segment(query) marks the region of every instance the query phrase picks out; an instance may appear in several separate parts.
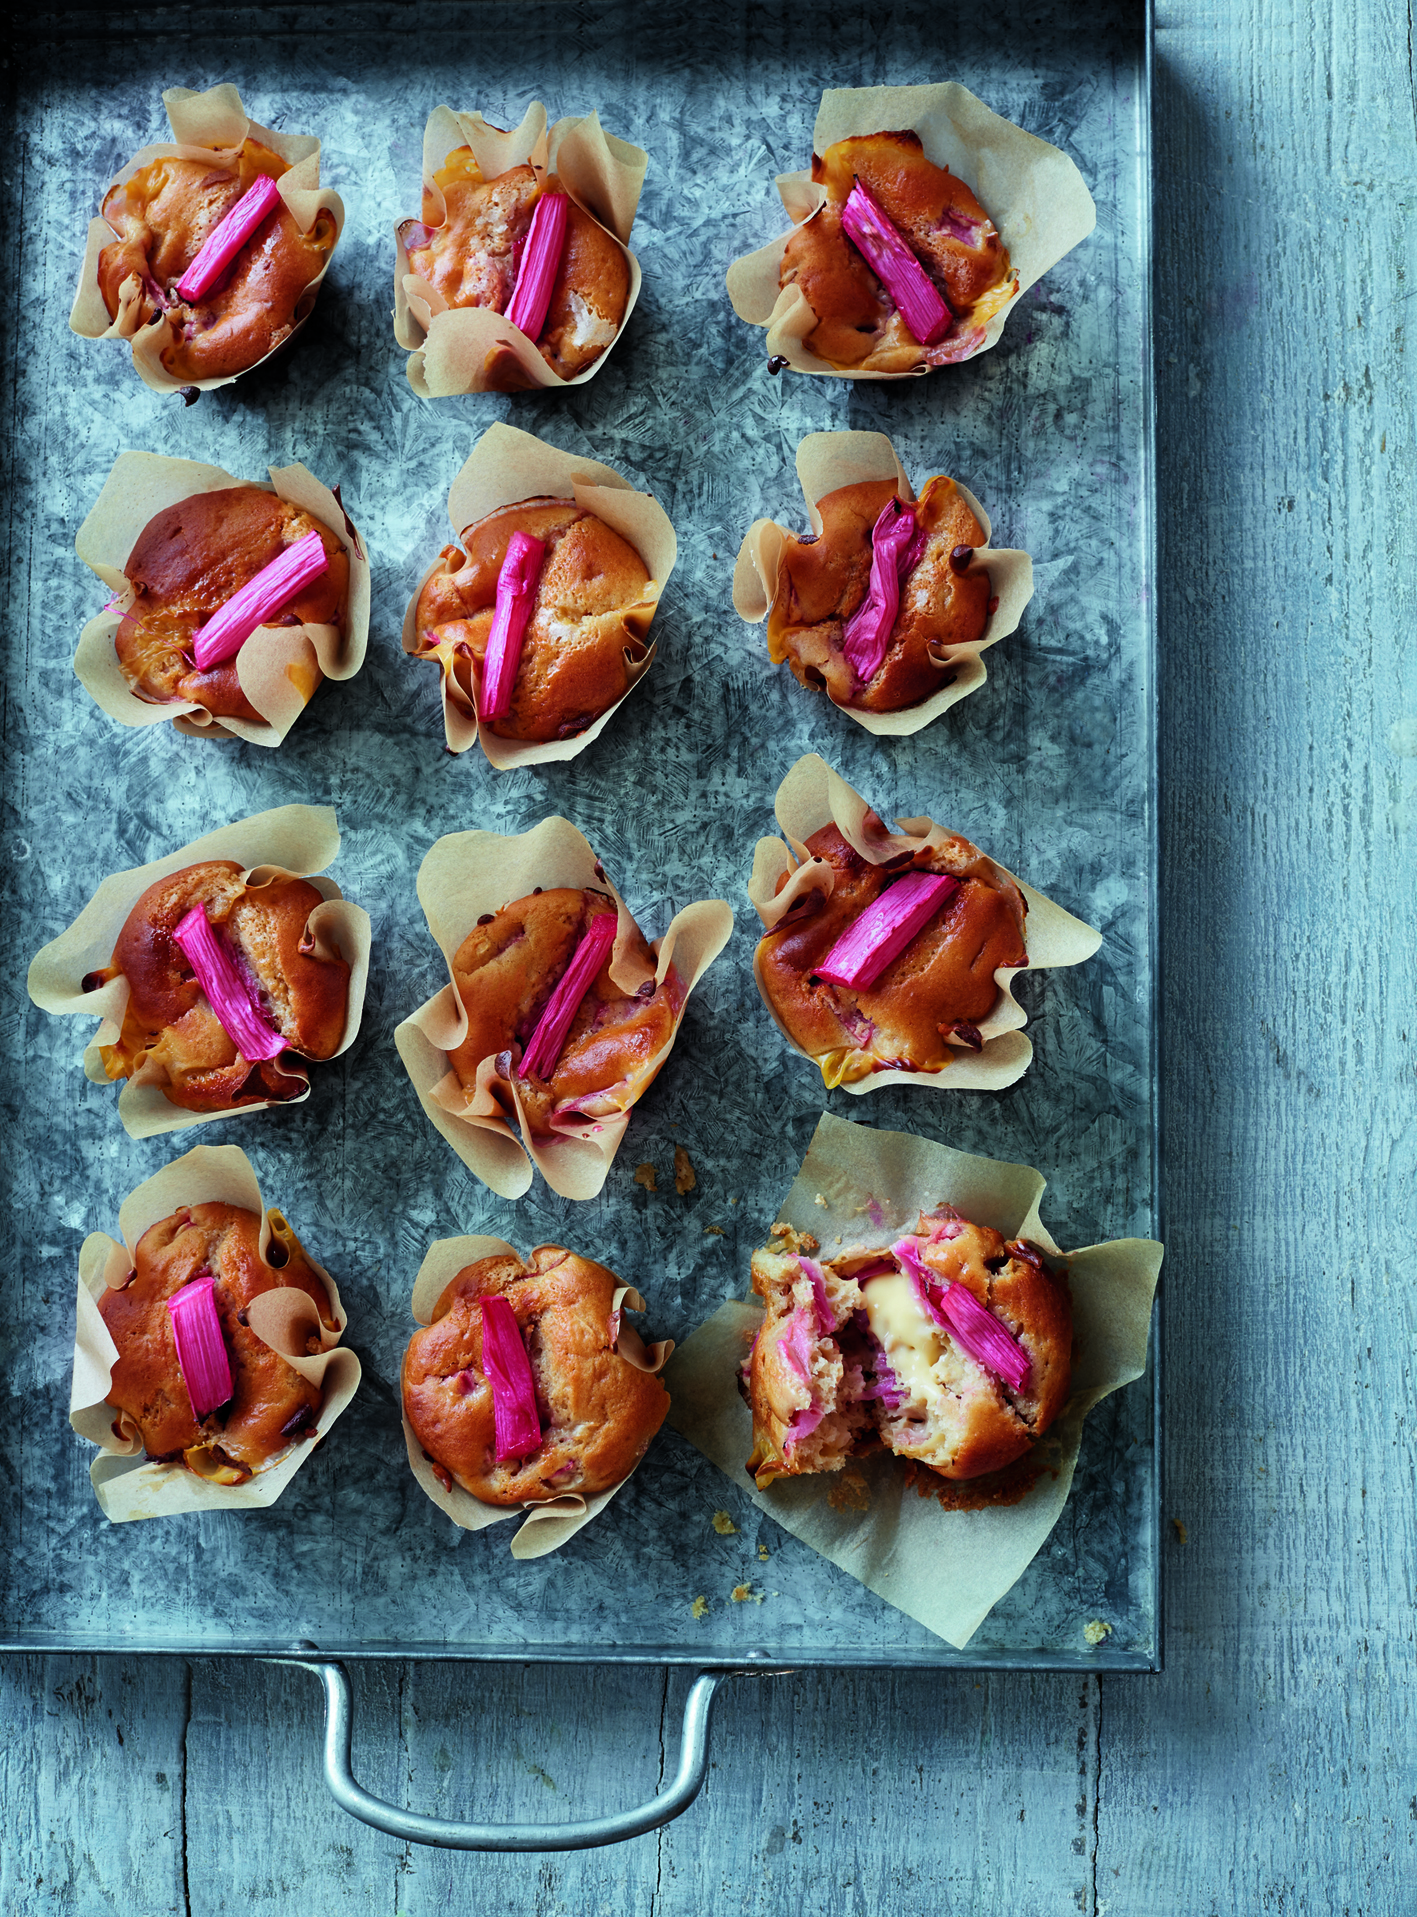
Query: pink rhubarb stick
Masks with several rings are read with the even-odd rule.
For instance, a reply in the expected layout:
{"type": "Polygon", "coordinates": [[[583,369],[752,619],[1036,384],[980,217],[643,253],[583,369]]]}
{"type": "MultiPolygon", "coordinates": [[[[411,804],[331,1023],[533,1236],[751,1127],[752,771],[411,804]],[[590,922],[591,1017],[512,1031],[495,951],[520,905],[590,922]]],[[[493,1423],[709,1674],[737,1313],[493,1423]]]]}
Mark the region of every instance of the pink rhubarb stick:
{"type": "Polygon", "coordinates": [[[522,257],[514,292],[506,311],[506,318],[532,341],[537,340],[544,326],[554,282],[565,246],[569,212],[569,199],[565,193],[543,193],[537,200],[522,257]]]}
{"type": "Polygon", "coordinates": [[[236,654],[255,630],[280,611],[310,583],[328,570],[329,559],[318,531],[313,530],[287,548],[228,599],[194,636],[191,653],[198,670],[204,670],[236,654]]]}
{"type": "Polygon", "coordinates": [[[872,531],[872,565],[868,595],[843,629],[843,654],[860,684],[868,684],[882,666],[897,617],[902,579],[919,556],[915,550],[916,518],[913,511],[895,497],[883,509],[872,531]]]}
{"type": "Polygon", "coordinates": [[[177,292],[185,302],[199,301],[217,284],[239,251],[278,205],[281,197],[275,180],[262,174],[216,226],[187,268],[178,284],[177,292]]]}
{"type": "Polygon", "coordinates": [[[198,1421],[231,1399],[234,1389],[230,1364],[215,1303],[213,1274],[199,1275],[166,1301],[180,1370],[187,1388],[194,1416],[198,1421]]]}
{"type": "Polygon", "coordinates": [[[567,969],[552,994],[522,1057],[521,1075],[548,1079],[556,1067],[577,1010],[609,955],[615,939],[619,916],[608,911],[593,918],[583,935],[567,969]]]}
{"type": "Polygon", "coordinates": [[[916,1247],[909,1238],[900,1240],[891,1250],[910,1273],[922,1305],[932,1319],[949,1333],[972,1359],[1017,1391],[1026,1388],[1031,1374],[1031,1359],[1019,1343],[987,1308],[980,1304],[968,1287],[955,1281],[943,1282],[925,1266],[916,1247]]]}
{"type": "Polygon", "coordinates": [[[888,291],[912,337],[922,345],[932,345],[944,335],[952,321],[950,308],[921,266],[902,235],[871,194],[858,180],[843,206],[841,220],[844,229],[888,291]]]}
{"type": "Polygon", "coordinates": [[[958,888],[959,882],[951,876],[911,871],[886,889],[847,929],[812,973],[828,982],[858,990],[868,989],[894,959],[900,955],[958,888]]]}
{"type": "Polygon", "coordinates": [[[498,1463],[523,1458],[540,1447],[542,1437],[533,1376],[519,1325],[509,1301],[499,1293],[481,1298],[482,1334],[482,1367],[492,1387],[496,1455],[498,1463]]]}
{"type": "Polygon", "coordinates": [[[519,530],[512,533],[498,577],[494,615],[482,666],[480,716],[484,721],[504,717],[510,710],[526,627],[534,608],[537,580],[546,549],[544,542],[519,530]]]}
{"type": "Polygon", "coordinates": [[[242,975],[200,906],[193,907],[173,930],[172,938],[190,961],[197,980],[221,1026],[247,1062],[271,1059],[286,1049],[286,1041],[261,1010],[252,985],[242,975]]]}

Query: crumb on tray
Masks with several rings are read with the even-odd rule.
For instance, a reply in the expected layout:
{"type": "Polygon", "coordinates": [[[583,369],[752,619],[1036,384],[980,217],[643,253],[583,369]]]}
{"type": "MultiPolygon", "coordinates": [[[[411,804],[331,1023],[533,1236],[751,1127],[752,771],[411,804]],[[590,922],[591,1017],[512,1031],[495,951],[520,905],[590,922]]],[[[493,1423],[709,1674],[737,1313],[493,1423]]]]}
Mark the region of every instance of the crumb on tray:
{"type": "Polygon", "coordinates": [[[730,1594],[732,1599],[736,1603],[752,1602],[760,1604],[764,1601],[763,1594],[755,1591],[750,1583],[744,1583],[734,1587],[730,1594]]]}
{"type": "Polygon", "coordinates": [[[703,1620],[709,1609],[709,1601],[705,1595],[699,1595],[692,1601],[691,1613],[695,1620],[703,1620]]]}
{"type": "Polygon", "coordinates": [[[722,1227],[714,1226],[705,1227],[703,1234],[707,1236],[712,1235],[720,1236],[725,1235],[722,1227]]]}
{"type": "Polygon", "coordinates": [[[1112,1634],[1112,1624],[1096,1618],[1085,1625],[1083,1633],[1085,1640],[1089,1645],[1094,1647],[1101,1643],[1106,1637],[1112,1634]]]}
{"type": "Polygon", "coordinates": [[[727,1511],[719,1510],[713,1514],[712,1521],[714,1530],[721,1536],[730,1536],[738,1534],[738,1528],[727,1511]]]}
{"type": "Polygon", "coordinates": [[[657,1176],[654,1166],[647,1162],[641,1164],[637,1167],[633,1176],[635,1183],[642,1186],[646,1191],[652,1193],[657,1191],[657,1176]]]}
{"type": "Polygon", "coordinates": [[[1173,1518],[1171,1522],[1178,1543],[1183,1546],[1188,1543],[1188,1534],[1186,1525],[1179,1518],[1173,1518]]]}
{"type": "Polygon", "coordinates": [[[681,1145],[676,1145],[674,1152],[674,1174],[676,1191],[682,1196],[697,1187],[697,1177],[687,1152],[681,1145]]]}

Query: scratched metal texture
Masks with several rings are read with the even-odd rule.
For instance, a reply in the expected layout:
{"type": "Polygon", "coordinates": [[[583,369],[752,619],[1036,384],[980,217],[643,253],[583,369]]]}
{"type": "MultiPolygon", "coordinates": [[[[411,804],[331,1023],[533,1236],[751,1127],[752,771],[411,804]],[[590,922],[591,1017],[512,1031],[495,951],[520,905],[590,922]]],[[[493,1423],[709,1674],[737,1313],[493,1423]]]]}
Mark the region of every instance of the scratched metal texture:
{"type": "Polygon", "coordinates": [[[404,1464],[396,1395],[412,1277],[429,1240],[465,1230],[585,1249],[643,1287],[655,1332],[681,1336],[736,1294],[822,1110],[1038,1166],[1051,1181],[1046,1220],[1063,1245],[1154,1231],[1154,886],[1143,44],[1136,11],[1041,6],[941,33],[935,8],[841,6],[797,19],[672,6],[473,8],[314,11],[88,13],[43,25],[12,76],[6,262],[26,293],[5,351],[10,580],[4,629],[4,1074],[9,1270],[0,1301],[4,1388],[0,1639],[13,1646],[251,1651],[306,1639],[345,1654],[1149,1667],[1157,1658],[1155,1395],[1148,1377],[1092,1414],[1069,1508],[1030,1570],[959,1655],[783,1533],[679,1437],[666,1432],[609,1512],[555,1557],[516,1565],[506,1526],[468,1537],[427,1503],[404,1464]],[[671,1063],[639,1107],[601,1198],[575,1206],[537,1186],[513,1206],[477,1184],[424,1121],[392,1046],[392,1028],[443,979],[413,891],[418,862],[438,834],[475,825],[519,832],[556,811],[584,829],[650,936],[692,898],[728,897],[738,932],[694,998],[671,1063]],[[340,1285],[365,1373],[360,1397],[271,1513],[108,1527],[66,1418],[76,1249],[141,1179],[198,1140],[236,1143],[340,1285]],[[333,803],[344,837],[333,875],[374,917],[374,958],[361,1036],[300,1107],[140,1144],[123,1135],[113,1092],[82,1077],[83,1021],[49,1019],[23,995],[27,959],[70,921],[106,872],[145,862],[227,820],[289,801],[333,803]],[[1028,1076],[1007,1094],[824,1094],[816,1069],[787,1050],[753,989],[746,874],[781,774],[805,750],[819,750],[884,812],[930,812],[1103,930],[1103,951],[1083,969],[1021,980],[1037,1054],[1028,1076]],[[1098,231],[1027,296],[996,349],[971,365],[895,386],[768,377],[759,334],[735,320],[722,285],[726,264],[782,228],[773,175],[805,164],[821,87],[951,78],[1074,156],[1099,203],[1098,231]],[[76,529],[125,447],[215,461],[245,479],[297,458],[342,492],[374,560],[369,662],[353,684],[325,687],[279,753],[118,729],[91,704],[69,669],[76,633],[104,596],[72,551],[76,529]],[[659,659],[607,733],[573,764],[503,776],[442,751],[434,670],[404,657],[397,638],[408,593],[447,533],[446,488],[480,430],[500,417],[609,463],[660,498],[679,531],[680,561],[658,614],[659,659]],[[556,115],[589,109],[652,156],[633,240],[646,276],[638,311],[597,379],[567,395],[417,400],[390,330],[392,221],[417,210],[422,123],[440,100],[510,125],[535,95],[556,115]],[[1033,553],[1038,591],[1019,631],[988,654],[988,685],[915,739],[877,741],[798,687],[730,608],[731,558],[755,515],[805,524],[792,458],[804,432],[849,427],[888,431],[915,479],[946,470],[970,484],[992,514],[995,540],[1033,553]],[[143,388],[123,347],[77,340],[65,323],[87,223],[105,181],[141,143],[166,136],[160,89],[235,79],[254,118],[322,136],[324,177],[343,194],[350,220],[312,321],[290,355],[188,410],[143,388]],[[744,1551],[711,1528],[719,1508],[767,1552],[754,1603],[730,1603],[744,1551]],[[1114,1626],[1101,1651],[1085,1650],[1080,1627],[1100,1615],[1114,1626]],[[674,1192],[674,1146],[688,1150],[698,1186],[674,1192]],[[660,1174],[653,1196],[632,1180],[644,1161],[660,1174]]]}

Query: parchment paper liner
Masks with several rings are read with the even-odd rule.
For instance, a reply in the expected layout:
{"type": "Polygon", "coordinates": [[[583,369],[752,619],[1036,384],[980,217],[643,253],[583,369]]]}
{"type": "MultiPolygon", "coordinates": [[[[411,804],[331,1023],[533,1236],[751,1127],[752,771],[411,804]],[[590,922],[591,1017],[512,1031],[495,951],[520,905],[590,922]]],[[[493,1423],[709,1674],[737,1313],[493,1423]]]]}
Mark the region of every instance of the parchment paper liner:
{"type": "MultiPolygon", "coordinates": [[[[243,866],[247,883],[258,886],[289,875],[309,879],[326,901],[312,911],[306,926],[318,955],[343,957],[350,966],[346,1024],[335,1058],[348,1049],[359,1031],[369,963],[370,919],[363,909],[343,899],[339,886],[318,874],[337,856],[340,840],[334,808],[288,805],[233,822],[153,862],[106,878],[69,928],[40,951],[30,965],[26,984],[32,1001],[48,1012],[100,1017],[103,1022],[84,1052],[85,1073],[92,1083],[109,1084],[99,1049],[119,1039],[130,988],[123,976],[88,994],[81,989],[84,976],[107,966],[129,911],[150,884],[186,866],[212,859],[233,859],[243,866]]],[[[172,1105],[163,1094],[161,1068],[145,1066],[123,1083],[117,1107],[127,1134],[140,1138],[255,1113],[274,1103],[296,1105],[309,1096],[309,1088],[288,1100],[261,1101],[218,1113],[196,1113],[172,1105]]]]}
{"type": "Polygon", "coordinates": [[[502,361],[514,360],[528,388],[567,389],[592,380],[617,344],[639,297],[641,269],[627,246],[649,158],[643,150],[604,132],[595,110],[580,118],[563,118],[548,130],[545,106],[533,100],[519,128],[506,132],[488,125],[480,111],[460,113],[441,105],[432,111],[425,129],[423,155],[423,194],[446,206],[433,177],[457,147],[470,146],[485,181],[522,164],[531,164],[540,180],[553,173],[572,200],[604,229],[624,254],[630,276],[625,312],[614,339],[583,372],[566,381],[547,364],[533,342],[503,316],[487,308],[448,308],[428,282],[412,272],[396,223],[394,331],[399,344],[411,352],[406,374],[415,391],[426,399],[489,390],[486,356],[500,345],[502,361]]]}
{"type": "Polygon", "coordinates": [[[352,678],[362,667],[366,651],[370,606],[370,569],[364,545],[338,498],[301,464],[269,469],[272,491],[327,526],[343,544],[350,567],[345,639],[333,625],[259,626],[237,653],[238,678],[245,695],[263,718],[256,723],[237,718],[215,719],[206,708],[183,701],[156,704],[137,697],[123,673],[115,649],[116,630],[137,595],[123,571],[134,544],[153,517],[184,499],[245,484],[217,466],[130,450],[120,454],[75,541],[77,554],[117,597],[82,629],[73,668],[87,691],[110,717],[129,727],[146,727],[168,719],[188,736],[217,740],[238,738],[259,746],[278,747],[318,687],[319,676],[339,681],[352,678]]]}
{"type": "Polygon", "coordinates": [[[910,1134],[878,1131],[824,1114],[778,1219],[819,1238],[824,1260],[883,1244],[915,1227],[919,1213],[944,1201],[1011,1238],[1026,1237],[1067,1265],[1072,1293],[1075,1343],[1071,1397],[1041,1444],[1047,1467],[1019,1503],[970,1511],[946,1511],[907,1485],[903,1462],[881,1453],[851,1465],[869,1484],[869,1510],[852,1509],[839,1473],[782,1479],[760,1492],[743,1466],[752,1448],[751,1413],[737,1391],[736,1375],[763,1316],[758,1302],[727,1302],[681,1346],[666,1378],[673,1400],[669,1421],[786,1530],[956,1648],[963,1648],[989,1611],[1020,1577],[1049,1535],[1068,1497],[1080,1448],[1083,1418],[1098,1401],[1144,1371],[1151,1306],[1164,1248],[1152,1240],[1126,1239],[1061,1253],[1038,1217],[1045,1179],[1029,1167],[958,1152],[910,1134]]]}
{"type": "MultiPolygon", "coordinates": [[[[182,87],[166,89],[162,95],[175,141],[144,146],[101,192],[100,205],[111,189],[157,158],[190,158],[219,164],[230,164],[248,136],[272,149],[289,163],[289,171],[276,181],[277,190],[303,233],[309,233],[321,211],[331,213],[336,236],[319,275],[308,285],[296,306],[292,334],[244,372],[250,372],[285,349],[309,317],[344,228],[344,207],[334,190],[319,187],[320,140],[313,136],[289,134],[260,125],[247,117],[237,87],[227,82],[200,93],[182,87]]],[[[161,353],[172,341],[168,324],[139,326],[140,290],[134,275],[122,284],[118,316],[110,321],[98,280],[99,254],[118,237],[101,216],[90,221],[86,249],[70,317],[71,330],[87,339],[130,339],[134,365],[148,388],[170,394],[192,385],[205,392],[233,382],[241,373],[192,381],[174,377],[161,364],[161,353]]]]}
{"type": "MultiPolygon", "coordinates": [[[[997,603],[978,641],[949,647],[936,662],[953,677],[923,701],[898,711],[876,713],[831,700],[835,707],[875,735],[895,737],[913,735],[985,683],[988,675],[980,654],[1016,629],[1034,592],[1031,556],[1019,550],[990,548],[991,524],[988,514],[967,487],[956,481],[958,492],[983,526],[985,539],[970,566],[987,569],[997,603]]],[[[903,502],[914,505],[916,496],[888,436],[874,432],[828,431],[809,434],[799,444],[795,461],[813,531],[820,537],[823,525],[817,502],[836,489],[865,481],[892,480],[903,502]]],[[[763,622],[776,594],[780,567],[789,530],[766,518],[752,523],[738,552],[733,579],[733,604],[742,619],[755,624],[763,622]]]]}
{"type": "MultiPolygon", "coordinates": [[[[833,822],[859,855],[876,865],[948,838],[948,831],[925,817],[896,820],[897,834],[891,835],[860,795],[815,753],[797,760],[778,789],[774,809],[789,843],[771,837],[758,840],[747,891],[767,931],[781,923],[797,900],[812,890],[830,896],[835,884],[832,867],[815,862],[804,843],[814,832],[833,822]],[[774,888],[783,871],[793,875],[779,893],[774,888]]],[[[856,1096],[892,1084],[916,1089],[999,1090],[1017,1081],[1027,1069],[1034,1052],[1022,1029],[1028,1016],[1012,995],[1012,984],[1019,972],[1075,965],[1092,956],[1101,945],[1102,935],[1002,868],[1025,898],[1028,968],[996,968],[998,996],[989,1017],[977,1027],[985,1043],[979,1053],[960,1046],[941,1071],[876,1070],[840,1087],[856,1096]]],[[[763,1002],[794,1051],[808,1058],[778,1017],[766,992],[756,951],[753,970],[763,1002]]]]}
{"type": "MultiPolygon", "coordinates": [[[[617,1484],[588,1498],[574,1492],[551,1500],[501,1507],[484,1504],[454,1483],[450,1492],[439,1482],[402,1408],[402,1390],[400,1386],[402,1424],[410,1468],[425,1494],[462,1530],[479,1531],[502,1520],[522,1516],[526,1520],[510,1544],[511,1555],[518,1559],[538,1558],[555,1551],[595,1518],[634,1473],[633,1469],[617,1484]]],[[[431,1323],[439,1296],[463,1268],[476,1261],[490,1256],[511,1256],[526,1268],[520,1254],[506,1242],[493,1237],[469,1235],[435,1241],[429,1248],[415,1280],[410,1308],[420,1327],[431,1323]]],[[[675,1349],[673,1339],[646,1346],[633,1326],[622,1317],[614,1348],[637,1369],[657,1374],[675,1349]]],[[[612,1311],[646,1309],[644,1300],[634,1287],[619,1285],[612,1296],[612,1311]]]]}
{"type": "MultiPolygon", "coordinates": [[[[819,156],[842,138],[891,131],[915,131],[929,160],[962,178],[983,205],[1002,238],[1019,286],[984,325],[959,336],[951,364],[973,358],[997,343],[1009,313],[1029,287],[1094,229],[1095,205],[1078,169],[1064,153],[1000,117],[956,81],[921,86],[830,89],[823,93],[814,129],[812,151],[819,156]]],[[[842,369],[831,365],[804,346],[819,320],[798,286],[778,288],[780,265],[790,230],[756,252],[735,259],[726,276],[729,295],[737,316],[767,330],[766,352],[784,357],[795,371],[849,379],[912,379],[933,370],[927,363],[902,371],[842,369]]],[[[777,177],[776,185],[794,229],[826,203],[826,187],[812,183],[809,169],[777,177]]]]}
{"type": "Polygon", "coordinates": [[[472,1172],[502,1198],[517,1199],[531,1186],[534,1166],[558,1195],[587,1200],[600,1192],[634,1109],[576,1126],[562,1120],[554,1144],[534,1140],[513,1082],[496,1077],[494,1058],[481,1061],[475,1093],[469,1099],[450,1064],[449,1052],[467,1036],[467,1017],[451,975],[453,956],[480,916],[541,888],[597,889],[613,897],[620,917],[609,975],[629,994],[650,976],[663,980],[672,958],[684,988],[684,1000],[670,1040],[639,1079],[642,1093],[669,1055],[692,990],[732,934],[732,912],[724,900],[699,901],[678,911],[661,939],[652,943],[657,971],[648,974],[629,948],[635,923],[612,881],[598,873],[595,853],[577,827],[555,815],[520,836],[470,830],[437,840],[421,864],[416,888],[432,934],[448,965],[450,982],[395,1029],[394,1040],[427,1117],[472,1172]],[[508,1103],[517,1112],[517,1127],[501,1114],[508,1103]]]}
{"type": "Polygon", "coordinates": [[[120,1207],[121,1245],[103,1232],[92,1232],[81,1246],[70,1413],[72,1429],[101,1449],[89,1472],[104,1515],[116,1523],[194,1511],[267,1508],[276,1501],[352,1399],[361,1378],[361,1362],[352,1350],[337,1348],[348,1320],[333,1278],[306,1252],[307,1261],[327,1286],[338,1328],[330,1333],[306,1292],[284,1284],[255,1299],[247,1312],[252,1330],[309,1382],[324,1389],[316,1436],[294,1446],[279,1462],[240,1485],[218,1486],[198,1477],[181,1462],[133,1464],[144,1452],[137,1430],[120,1440],[112,1425],[132,1422],[105,1402],[118,1352],[96,1302],[109,1284],[119,1289],[132,1271],[137,1243],[149,1226],[187,1206],[218,1201],[256,1212],[262,1218],[258,1250],[264,1262],[272,1233],[256,1177],[247,1156],[236,1146],[197,1146],[143,1182],[120,1207]],[[319,1330],[322,1349],[314,1358],[304,1352],[310,1330],[319,1330]]]}
{"type": "MultiPolygon", "coordinates": [[[[566,453],[519,429],[499,422],[488,428],[453,481],[448,498],[448,512],[456,541],[473,523],[502,508],[536,497],[566,498],[600,518],[635,547],[651,575],[642,600],[632,610],[656,608],[677,559],[677,537],[667,515],[652,495],[636,492],[620,474],[598,462],[566,453]]],[[[511,740],[480,730],[475,709],[449,669],[440,666],[445,737],[448,749],[458,755],[478,742],[495,770],[573,759],[598,737],[652,664],[658,644],[649,642],[638,660],[624,653],[632,681],[623,695],[582,732],[569,739],[537,743],[511,740]]],[[[417,655],[417,605],[423,589],[441,563],[441,555],[432,561],[419,581],[405,613],[401,640],[406,654],[417,655]]]]}

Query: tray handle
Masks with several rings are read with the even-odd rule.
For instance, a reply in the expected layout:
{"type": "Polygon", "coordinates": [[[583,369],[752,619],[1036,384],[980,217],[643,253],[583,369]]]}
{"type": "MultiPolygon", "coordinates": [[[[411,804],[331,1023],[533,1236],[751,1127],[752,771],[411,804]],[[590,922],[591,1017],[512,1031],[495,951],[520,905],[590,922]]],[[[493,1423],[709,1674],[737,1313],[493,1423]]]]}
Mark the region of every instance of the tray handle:
{"type": "MultiPolygon", "coordinates": [[[[557,1825],[482,1825],[449,1821],[404,1810],[367,1792],[354,1778],[352,1766],[353,1709],[349,1682],[342,1664],[333,1661],[287,1658],[269,1660],[308,1670],[322,1682],[327,1712],[323,1766],[327,1785],[339,1806],[352,1816],[391,1835],[413,1842],[453,1849],[510,1852],[543,1852],[593,1848],[624,1841],[666,1824],[687,1809],[701,1789],[707,1772],[709,1720],[715,1695],[725,1677],[747,1673],[729,1671],[702,1672],[695,1679],[685,1704],[678,1771],[670,1785],[648,1802],[612,1815],[557,1825]]],[[[779,1674],[753,1670],[752,1675],[779,1674]]]]}

